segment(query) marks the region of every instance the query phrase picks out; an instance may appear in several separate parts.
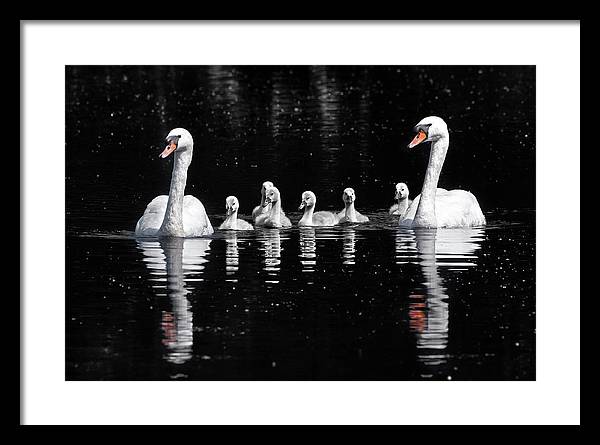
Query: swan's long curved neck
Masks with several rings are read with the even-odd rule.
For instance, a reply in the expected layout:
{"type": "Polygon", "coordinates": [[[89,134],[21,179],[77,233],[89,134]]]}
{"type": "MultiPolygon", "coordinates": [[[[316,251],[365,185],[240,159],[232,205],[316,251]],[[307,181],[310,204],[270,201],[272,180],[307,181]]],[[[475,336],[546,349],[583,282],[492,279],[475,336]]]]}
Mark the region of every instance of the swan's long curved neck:
{"type": "Polygon", "coordinates": [[[419,205],[416,212],[413,224],[423,227],[436,227],[437,225],[435,210],[435,204],[436,192],[439,178],[446,155],[449,144],[449,136],[446,134],[431,144],[431,148],[428,166],[426,171],[420,198],[419,205]]]}
{"type": "Polygon", "coordinates": [[[348,219],[352,220],[356,219],[356,212],[354,204],[354,202],[350,202],[352,203],[346,203],[345,206],[345,215],[348,219]]]}
{"type": "Polygon", "coordinates": [[[406,198],[400,198],[397,200],[398,206],[398,212],[400,212],[403,214],[405,214],[408,208],[408,198],[404,197],[406,198]]]}
{"type": "Polygon", "coordinates": [[[272,203],[271,205],[270,216],[274,221],[277,225],[281,223],[281,210],[282,206],[280,201],[278,198],[278,200],[272,203]]]}
{"type": "Polygon", "coordinates": [[[306,206],[308,207],[305,207],[303,216],[300,222],[305,223],[312,223],[313,219],[314,210],[314,206],[309,206],[311,207],[306,206]]]}
{"type": "Polygon", "coordinates": [[[238,211],[236,210],[226,217],[224,223],[227,224],[235,225],[237,223],[238,211]]]}
{"type": "Polygon", "coordinates": [[[189,162],[181,156],[176,153],[172,174],[171,182],[168,200],[164,217],[163,222],[159,230],[159,234],[165,236],[184,236],[183,219],[183,203],[189,162]]]}
{"type": "Polygon", "coordinates": [[[260,209],[260,213],[263,214],[268,213],[271,209],[272,205],[270,204],[266,206],[265,207],[266,194],[264,190],[262,190],[261,193],[260,209]]]}

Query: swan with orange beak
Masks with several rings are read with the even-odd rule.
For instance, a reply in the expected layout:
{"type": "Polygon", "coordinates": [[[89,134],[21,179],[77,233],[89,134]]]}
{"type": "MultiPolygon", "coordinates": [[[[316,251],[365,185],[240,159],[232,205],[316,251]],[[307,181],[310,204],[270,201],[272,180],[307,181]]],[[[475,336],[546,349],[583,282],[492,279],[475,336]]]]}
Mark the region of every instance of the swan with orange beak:
{"type": "Polygon", "coordinates": [[[430,155],[421,192],[413,201],[404,216],[400,217],[399,222],[400,226],[433,228],[442,227],[462,227],[481,226],[487,223],[476,198],[472,193],[462,190],[448,190],[437,187],[443,165],[449,146],[449,134],[446,122],[438,116],[430,116],[421,120],[413,129],[416,134],[408,145],[409,149],[423,146],[425,142],[430,142],[430,155]]]}
{"type": "Polygon", "coordinates": [[[193,138],[187,130],[182,128],[175,128],[169,132],[166,138],[167,145],[159,156],[163,159],[174,153],[174,160],[169,195],[160,195],[153,199],[147,206],[142,216],[136,223],[135,236],[168,237],[193,237],[213,234],[214,230],[203,205],[198,199],[191,195],[184,195],[187,178],[187,171],[192,159],[193,149],[193,138]]]}

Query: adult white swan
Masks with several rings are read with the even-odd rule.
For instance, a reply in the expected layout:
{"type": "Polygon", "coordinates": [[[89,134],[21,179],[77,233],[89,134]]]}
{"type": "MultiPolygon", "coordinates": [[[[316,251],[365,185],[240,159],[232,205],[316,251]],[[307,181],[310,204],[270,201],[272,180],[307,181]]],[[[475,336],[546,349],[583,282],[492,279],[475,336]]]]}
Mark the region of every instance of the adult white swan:
{"type": "Polygon", "coordinates": [[[135,236],[154,236],[193,237],[213,234],[214,231],[202,203],[196,198],[190,195],[184,195],[187,176],[187,171],[192,159],[193,147],[193,139],[190,133],[182,128],[176,128],[170,131],[166,139],[167,145],[160,157],[165,158],[174,152],[174,162],[170,187],[169,195],[161,195],[152,200],[148,205],[144,213],[137,223],[135,231],[135,236]]]}
{"type": "Polygon", "coordinates": [[[447,190],[437,187],[440,174],[449,145],[449,135],[446,123],[440,117],[430,116],[421,120],[414,128],[416,134],[408,147],[412,148],[426,141],[431,141],[430,156],[421,192],[413,201],[404,216],[400,218],[399,224],[403,226],[432,228],[441,227],[459,227],[480,226],[486,224],[485,218],[475,197],[472,193],[462,190],[447,190]]]}

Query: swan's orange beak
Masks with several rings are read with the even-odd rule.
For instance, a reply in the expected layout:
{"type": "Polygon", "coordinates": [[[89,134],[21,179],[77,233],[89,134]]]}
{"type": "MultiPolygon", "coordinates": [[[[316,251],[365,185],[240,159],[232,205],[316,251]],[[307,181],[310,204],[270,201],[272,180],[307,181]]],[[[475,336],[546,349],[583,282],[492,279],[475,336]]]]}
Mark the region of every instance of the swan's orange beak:
{"type": "Polygon", "coordinates": [[[426,133],[422,130],[419,130],[419,131],[408,146],[408,148],[412,148],[419,144],[423,142],[427,137],[426,133]]]}
{"type": "Polygon", "coordinates": [[[175,151],[177,147],[177,144],[174,142],[170,142],[159,156],[162,158],[165,158],[175,151]]]}

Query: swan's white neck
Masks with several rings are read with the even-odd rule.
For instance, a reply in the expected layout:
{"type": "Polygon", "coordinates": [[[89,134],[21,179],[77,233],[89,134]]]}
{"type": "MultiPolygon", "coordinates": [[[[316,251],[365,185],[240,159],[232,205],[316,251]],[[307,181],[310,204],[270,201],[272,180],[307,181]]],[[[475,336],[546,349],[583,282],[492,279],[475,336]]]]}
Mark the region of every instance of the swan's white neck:
{"type": "Polygon", "coordinates": [[[305,207],[303,216],[299,223],[310,225],[312,225],[313,222],[314,206],[309,206],[311,207],[306,206],[308,207],[305,207]]]}
{"type": "Polygon", "coordinates": [[[269,212],[271,209],[272,205],[270,204],[266,206],[265,205],[266,194],[264,190],[264,188],[261,192],[260,212],[262,214],[269,212]]]}
{"type": "Polygon", "coordinates": [[[229,227],[235,227],[237,223],[237,221],[238,211],[236,210],[226,217],[224,224],[228,226],[229,227]]]}
{"type": "Polygon", "coordinates": [[[350,202],[352,203],[346,203],[345,206],[345,216],[348,220],[353,221],[357,219],[356,214],[355,205],[354,207],[354,202],[350,202]]]}
{"type": "Polygon", "coordinates": [[[446,155],[449,144],[449,135],[445,133],[442,137],[431,144],[431,148],[428,166],[426,171],[418,207],[414,218],[413,225],[420,227],[437,227],[435,208],[435,204],[436,192],[439,178],[446,155]]]}
{"type": "Polygon", "coordinates": [[[187,178],[187,170],[191,160],[191,156],[186,156],[182,154],[175,152],[175,156],[170,187],[169,195],[163,222],[159,230],[159,236],[168,236],[185,237],[183,225],[183,204],[185,189],[187,178]]]}
{"type": "Polygon", "coordinates": [[[400,198],[397,200],[398,204],[398,212],[400,212],[403,214],[405,214],[407,209],[408,209],[408,198],[406,197],[404,198],[400,198]]]}
{"type": "Polygon", "coordinates": [[[281,207],[282,209],[281,203],[279,198],[277,201],[271,203],[270,216],[270,217],[276,225],[280,225],[281,223],[281,207]]]}

